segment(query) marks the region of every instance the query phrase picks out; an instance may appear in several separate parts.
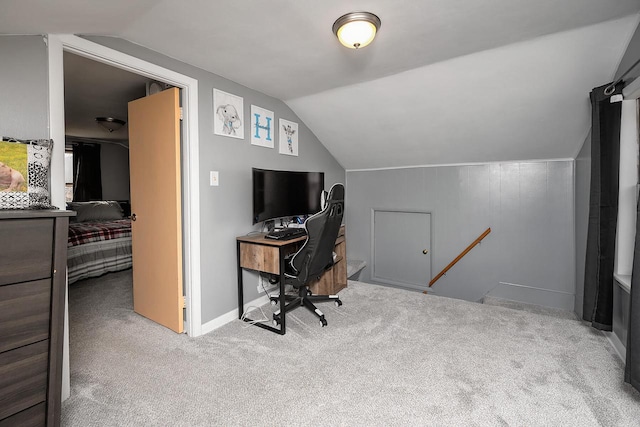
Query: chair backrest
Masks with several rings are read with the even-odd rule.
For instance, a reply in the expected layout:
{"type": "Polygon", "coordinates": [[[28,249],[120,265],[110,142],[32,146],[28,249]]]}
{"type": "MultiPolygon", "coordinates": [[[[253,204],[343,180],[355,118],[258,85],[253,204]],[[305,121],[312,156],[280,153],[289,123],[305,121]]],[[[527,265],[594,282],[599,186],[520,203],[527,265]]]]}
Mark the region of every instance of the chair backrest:
{"type": "Polygon", "coordinates": [[[320,276],[325,270],[333,264],[333,252],[344,213],[344,198],[345,192],[344,185],[337,183],[332,186],[326,199],[326,203],[323,209],[306,220],[304,225],[307,232],[307,239],[301,248],[291,259],[290,263],[296,273],[297,285],[304,285],[310,280],[320,276]]]}

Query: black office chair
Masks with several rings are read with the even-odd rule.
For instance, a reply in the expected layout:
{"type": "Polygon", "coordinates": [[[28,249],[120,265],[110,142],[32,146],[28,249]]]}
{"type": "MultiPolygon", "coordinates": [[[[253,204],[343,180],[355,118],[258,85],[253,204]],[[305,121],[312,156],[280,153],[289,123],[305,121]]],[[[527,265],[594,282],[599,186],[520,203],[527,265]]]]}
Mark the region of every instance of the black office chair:
{"type": "MultiPolygon", "coordinates": [[[[290,261],[286,263],[285,284],[290,284],[299,291],[297,296],[286,295],[287,304],[284,309],[285,313],[298,307],[305,306],[318,317],[323,327],[327,325],[324,315],[313,303],[320,301],[334,301],[337,306],[343,305],[337,295],[313,295],[309,289],[309,284],[313,281],[320,278],[324,272],[334,265],[333,251],[342,221],[344,210],[344,196],[345,192],[344,185],[339,183],[332,186],[326,198],[325,205],[321,211],[308,218],[304,224],[307,234],[307,239],[299,250],[291,257],[290,261]]],[[[276,326],[280,323],[280,309],[273,314],[273,321],[276,326]]],[[[270,298],[272,303],[277,303],[279,297],[275,296],[270,298]]]]}

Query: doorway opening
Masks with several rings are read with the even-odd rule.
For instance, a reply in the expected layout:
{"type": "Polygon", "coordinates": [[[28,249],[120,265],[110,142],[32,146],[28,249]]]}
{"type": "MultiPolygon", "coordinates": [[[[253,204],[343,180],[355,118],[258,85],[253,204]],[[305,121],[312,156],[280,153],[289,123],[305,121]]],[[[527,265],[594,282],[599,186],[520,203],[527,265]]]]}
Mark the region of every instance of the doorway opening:
{"type": "MultiPolygon", "coordinates": [[[[65,190],[68,209],[78,212],[71,222],[67,267],[70,302],[72,293],[85,279],[103,277],[110,273],[134,269],[134,282],[127,275],[122,276],[136,291],[149,286],[159,291],[162,284],[180,293],[175,297],[183,301],[181,258],[172,254],[182,254],[182,244],[170,236],[166,220],[158,223],[153,218],[169,216],[171,211],[180,212],[181,207],[176,197],[163,198],[165,193],[174,187],[178,193],[181,185],[179,176],[153,172],[154,164],[153,158],[163,153],[158,172],[163,172],[170,163],[180,165],[180,158],[174,156],[181,144],[180,136],[163,140],[164,131],[157,128],[171,120],[150,112],[137,117],[135,138],[130,131],[129,103],[149,97],[151,104],[157,103],[158,93],[170,89],[170,85],[69,52],[63,52],[65,97],[65,184],[72,183],[71,201],[65,190]],[[151,198],[146,196],[147,190],[161,177],[165,177],[165,186],[151,198]],[[144,221],[135,221],[142,211],[149,211],[148,204],[160,204],[144,221]],[[174,247],[166,263],[158,263],[170,246],[174,247]],[[136,163],[130,161],[130,148],[135,148],[139,154],[136,163]],[[145,140],[150,140],[146,149],[136,148],[145,140]],[[171,263],[176,264],[173,270],[164,271],[163,267],[171,263]],[[143,185],[144,178],[150,174],[156,178],[143,185]],[[136,200],[131,203],[132,190],[137,190],[136,200]],[[144,124],[147,130],[142,132],[138,129],[144,124]],[[129,137],[133,138],[134,146],[130,147],[129,137]],[[144,155],[154,150],[156,156],[144,155]],[[137,210],[131,213],[132,205],[137,210]],[[155,133],[156,137],[145,137],[155,133]]],[[[171,321],[173,331],[181,333],[187,307],[161,303],[157,292],[145,293],[137,291],[135,312],[167,326],[161,319],[179,317],[179,322],[171,321]],[[157,316],[140,310],[140,306],[152,306],[157,316]]],[[[179,107],[176,101],[173,128],[178,135],[179,107]]],[[[130,288],[126,294],[130,301],[133,295],[130,288]]],[[[181,227],[180,214],[175,225],[181,227]]]]}
{"type": "MultiPolygon", "coordinates": [[[[200,242],[199,193],[198,182],[199,176],[198,153],[198,83],[195,79],[73,35],[48,35],[49,89],[50,135],[57,142],[65,139],[64,107],[64,81],[63,52],[68,52],[158,81],[164,82],[181,89],[181,104],[183,109],[182,144],[181,150],[182,160],[182,188],[184,279],[186,300],[185,300],[187,319],[185,330],[189,336],[197,336],[201,334],[200,279],[200,242]]],[[[61,208],[65,208],[64,193],[65,182],[64,173],[64,147],[57,143],[54,147],[51,171],[52,200],[55,205],[61,208]]]]}

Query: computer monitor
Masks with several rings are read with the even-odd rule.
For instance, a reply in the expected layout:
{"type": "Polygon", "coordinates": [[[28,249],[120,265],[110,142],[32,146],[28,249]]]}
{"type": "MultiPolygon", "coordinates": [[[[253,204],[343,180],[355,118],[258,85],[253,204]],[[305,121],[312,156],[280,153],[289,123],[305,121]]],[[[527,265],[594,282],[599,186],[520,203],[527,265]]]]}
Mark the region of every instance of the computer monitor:
{"type": "Polygon", "coordinates": [[[321,196],[324,189],[324,172],[307,172],[272,170],[252,168],[253,206],[253,224],[264,221],[278,218],[307,215],[316,213],[321,210],[321,196]]]}

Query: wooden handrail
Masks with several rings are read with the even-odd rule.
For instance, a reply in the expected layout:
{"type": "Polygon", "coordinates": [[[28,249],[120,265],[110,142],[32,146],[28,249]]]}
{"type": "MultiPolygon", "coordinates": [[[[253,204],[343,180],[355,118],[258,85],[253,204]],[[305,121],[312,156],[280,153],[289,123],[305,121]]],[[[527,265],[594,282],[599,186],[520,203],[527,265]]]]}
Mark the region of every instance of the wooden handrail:
{"type": "MultiPolygon", "coordinates": [[[[430,287],[445,274],[451,268],[470,251],[478,244],[491,232],[491,228],[488,228],[474,241],[465,249],[449,264],[429,282],[429,287],[430,287]]],[[[427,294],[427,291],[423,291],[423,293],[427,294]]]]}

